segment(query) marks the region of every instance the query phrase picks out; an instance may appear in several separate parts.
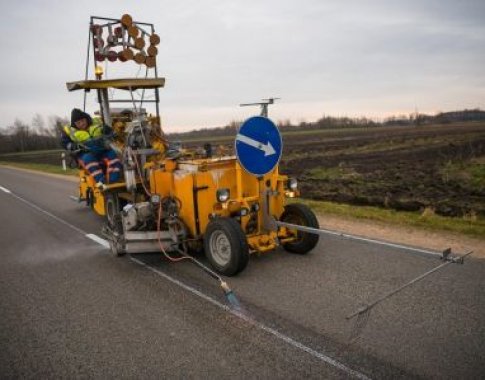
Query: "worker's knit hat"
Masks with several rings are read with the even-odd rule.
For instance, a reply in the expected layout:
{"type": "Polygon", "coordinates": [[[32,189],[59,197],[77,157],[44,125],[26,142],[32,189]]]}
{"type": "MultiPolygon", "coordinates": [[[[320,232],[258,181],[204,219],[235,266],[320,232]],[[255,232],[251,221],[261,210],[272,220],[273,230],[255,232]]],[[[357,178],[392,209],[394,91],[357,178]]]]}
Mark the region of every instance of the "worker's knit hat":
{"type": "Polygon", "coordinates": [[[92,120],[89,114],[80,110],[81,109],[74,108],[71,113],[71,126],[75,127],[75,122],[80,120],[84,118],[87,119],[88,125],[90,125],[92,124],[92,120]]]}

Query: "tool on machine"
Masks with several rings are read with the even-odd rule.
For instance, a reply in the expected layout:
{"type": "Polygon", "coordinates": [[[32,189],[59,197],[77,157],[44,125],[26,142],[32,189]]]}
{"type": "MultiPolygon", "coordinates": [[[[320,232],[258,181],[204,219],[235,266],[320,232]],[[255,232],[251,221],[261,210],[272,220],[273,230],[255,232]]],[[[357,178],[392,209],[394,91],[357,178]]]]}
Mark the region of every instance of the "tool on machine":
{"type": "Polygon", "coordinates": [[[432,274],[442,269],[450,264],[464,264],[464,258],[473,253],[473,251],[470,251],[460,256],[451,256],[451,248],[447,248],[442,253],[440,260],[444,261],[443,263],[404,284],[390,291],[373,301],[361,307],[357,310],[346,317],[347,320],[357,317],[349,339],[350,342],[354,341],[361,333],[367,324],[371,310],[377,305],[395,295],[406,288],[417,283],[432,274]]]}
{"type": "Polygon", "coordinates": [[[444,250],[440,259],[445,262],[438,266],[426,272],[410,281],[387,293],[370,303],[360,308],[345,318],[350,319],[356,316],[361,315],[370,311],[375,306],[406,288],[420,281],[435,272],[442,269],[450,264],[464,264],[464,258],[473,253],[473,251],[470,251],[460,256],[455,257],[451,256],[451,248],[446,248],[448,249],[444,250]]]}
{"type": "Polygon", "coordinates": [[[239,105],[242,107],[249,106],[260,106],[261,108],[260,116],[267,117],[268,117],[268,106],[274,104],[275,99],[276,100],[280,100],[282,98],[274,97],[270,97],[272,98],[262,99],[262,102],[248,103],[244,103],[239,105]]]}

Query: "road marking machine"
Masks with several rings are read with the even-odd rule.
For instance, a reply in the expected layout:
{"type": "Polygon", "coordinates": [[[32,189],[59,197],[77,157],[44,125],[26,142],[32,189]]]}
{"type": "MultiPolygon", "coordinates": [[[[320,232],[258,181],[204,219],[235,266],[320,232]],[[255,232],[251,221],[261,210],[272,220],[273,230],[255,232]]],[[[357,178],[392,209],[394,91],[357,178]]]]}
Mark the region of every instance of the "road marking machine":
{"type": "Polygon", "coordinates": [[[79,169],[79,201],[84,201],[98,214],[106,217],[104,232],[113,254],[120,256],[126,253],[161,252],[173,262],[190,258],[210,274],[219,279],[215,272],[229,276],[235,275],[246,268],[251,253],[265,253],[281,246],[287,251],[305,255],[318,244],[318,235],[295,229],[300,225],[315,229],[319,227],[314,213],[304,204],[296,203],[287,204],[287,199],[299,196],[296,179],[287,177],[279,172],[278,166],[282,151],[281,135],[272,121],[267,118],[267,107],[274,102],[274,98],[261,103],[262,115],[249,118],[239,129],[234,142],[235,155],[215,152],[209,142],[204,148],[184,149],[168,142],[161,128],[159,109],[159,92],[166,80],[158,75],[156,60],[160,38],[155,32],[153,24],[133,21],[130,15],[125,14],[119,19],[91,17],[85,80],[66,83],[69,91],[84,90],[84,109],[86,105],[86,93],[92,90],[96,92],[100,108],[99,114],[104,124],[113,128],[113,138],[103,140],[105,144],[116,151],[123,164],[123,181],[98,185],[84,168],[79,169]],[[145,72],[144,77],[113,79],[102,76],[116,63],[130,66],[145,72]],[[188,252],[203,250],[214,271],[193,258],[188,252]],[[95,79],[89,79],[91,54],[93,58],[95,79]],[[128,94],[121,98],[115,98],[115,92],[128,94]],[[129,106],[115,109],[115,103],[129,106]],[[154,108],[154,113],[147,112],[148,105],[154,108]]]}
{"type": "MultiPolygon", "coordinates": [[[[103,232],[114,255],[121,256],[127,253],[160,252],[172,262],[190,260],[219,282],[229,302],[239,308],[239,302],[230,288],[220,275],[234,276],[246,268],[251,253],[263,254],[280,246],[291,253],[306,254],[318,244],[319,235],[337,233],[320,229],[315,214],[304,204],[286,201],[299,196],[297,180],[280,173],[278,167],[282,152],[282,139],[277,127],[268,117],[268,108],[277,98],[266,99],[262,102],[241,104],[241,106],[261,106],[261,114],[247,119],[239,128],[234,139],[233,154],[215,151],[209,142],[198,148],[184,149],[178,144],[169,143],[162,130],[159,108],[159,89],[164,87],[165,79],[158,76],[156,60],[160,38],[155,32],[153,24],[133,21],[131,15],[125,14],[119,19],[91,16],[85,80],[66,83],[69,91],[84,90],[84,110],[88,91],[95,90],[100,108],[99,113],[103,123],[115,132],[107,138],[102,135],[97,143],[115,151],[123,164],[123,176],[121,182],[98,184],[85,168],[79,167],[79,195],[76,200],[83,201],[106,220],[103,232]],[[145,68],[144,77],[107,78],[108,64],[112,71],[115,61],[134,68],[140,73],[145,68]],[[212,269],[194,257],[191,252],[204,251],[212,269]],[[94,62],[94,79],[89,79],[91,54],[94,62]],[[115,97],[118,92],[126,93],[123,98],[115,97]],[[115,109],[114,103],[128,106],[115,109]],[[148,105],[154,109],[151,114],[147,110],[148,105]]],[[[357,316],[356,329],[362,329],[372,308],[390,297],[452,263],[462,264],[469,252],[460,257],[452,256],[448,248],[440,255],[444,263],[367,304],[348,316],[348,320],[357,316]]],[[[339,236],[370,240],[349,235],[340,234],[339,236]]],[[[395,243],[375,242],[396,247],[395,243]]],[[[409,247],[399,246],[408,250],[423,251],[409,247]]]]}

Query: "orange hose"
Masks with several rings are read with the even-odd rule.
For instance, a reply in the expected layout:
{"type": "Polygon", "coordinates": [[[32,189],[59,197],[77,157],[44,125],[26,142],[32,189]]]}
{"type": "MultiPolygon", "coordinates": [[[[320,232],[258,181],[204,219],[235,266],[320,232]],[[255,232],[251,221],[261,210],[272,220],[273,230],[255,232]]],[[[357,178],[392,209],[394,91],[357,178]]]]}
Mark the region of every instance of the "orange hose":
{"type": "Polygon", "coordinates": [[[181,257],[175,258],[169,255],[165,250],[161,241],[161,229],[160,231],[161,226],[160,226],[162,214],[162,200],[160,200],[158,213],[157,224],[157,236],[159,245],[162,252],[166,258],[173,262],[178,262],[186,259],[190,259],[190,257],[183,256],[181,257]]]}

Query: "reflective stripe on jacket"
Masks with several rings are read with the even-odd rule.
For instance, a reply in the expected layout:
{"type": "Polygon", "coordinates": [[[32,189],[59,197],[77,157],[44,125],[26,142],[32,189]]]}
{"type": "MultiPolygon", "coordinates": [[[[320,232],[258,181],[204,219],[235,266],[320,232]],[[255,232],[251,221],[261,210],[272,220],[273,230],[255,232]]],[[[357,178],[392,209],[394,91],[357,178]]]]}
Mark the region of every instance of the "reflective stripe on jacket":
{"type": "Polygon", "coordinates": [[[80,130],[69,125],[64,125],[63,129],[65,133],[73,142],[78,143],[83,143],[93,138],[101,137],[103,134],[103,129],[101,121],[99,118],[95,118],[90,126],[85,130],[80,130]]]}

